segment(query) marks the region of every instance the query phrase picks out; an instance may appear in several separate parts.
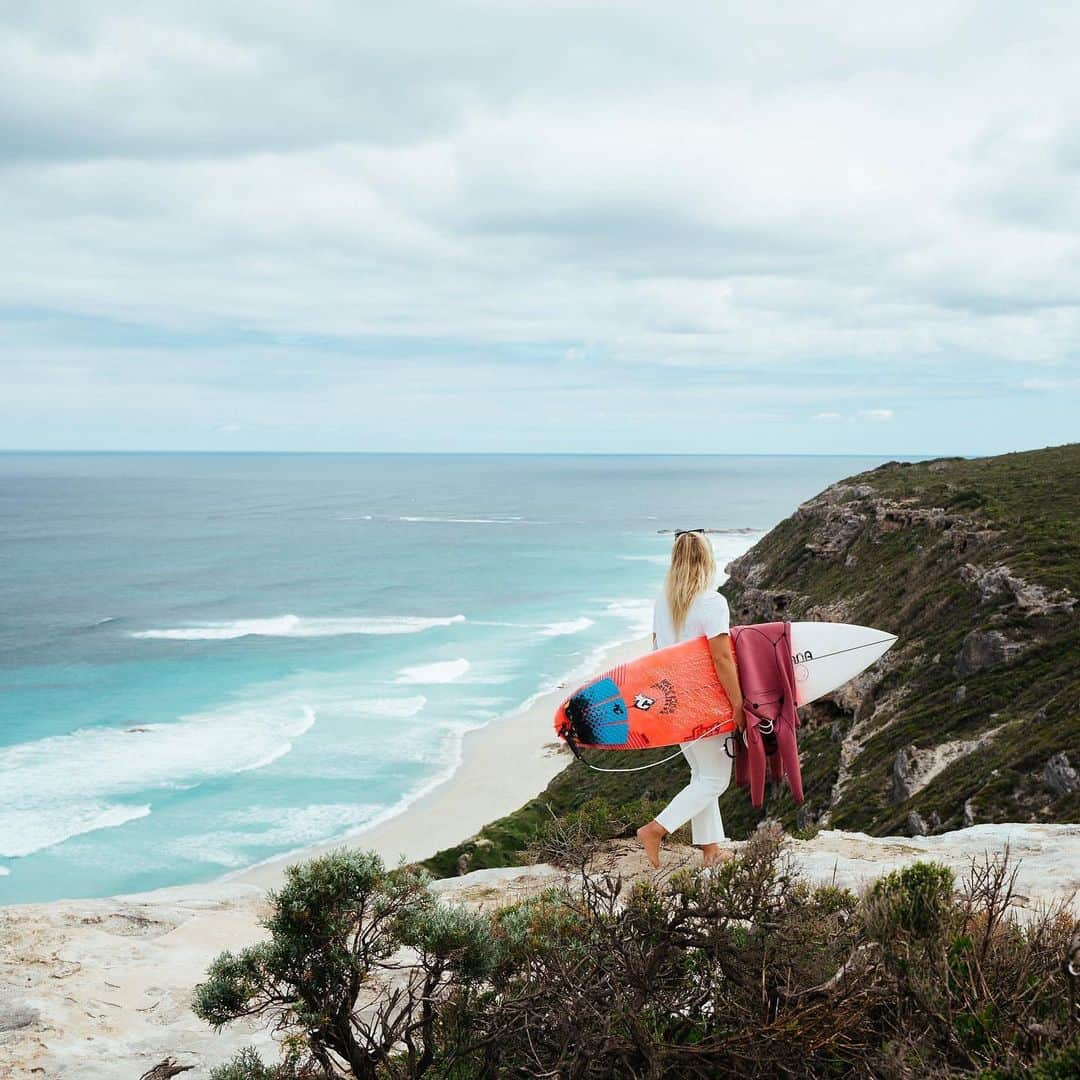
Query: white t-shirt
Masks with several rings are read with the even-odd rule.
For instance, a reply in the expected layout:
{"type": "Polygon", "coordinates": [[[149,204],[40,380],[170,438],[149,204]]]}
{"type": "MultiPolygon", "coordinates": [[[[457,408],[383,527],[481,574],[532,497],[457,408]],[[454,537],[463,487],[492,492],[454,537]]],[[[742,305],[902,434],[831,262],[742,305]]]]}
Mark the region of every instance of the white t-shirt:
{"type": "Polygon", "coordinates": [[[730,627],[729,607],[726,598],[713,587],[708,587],[692,602],[680,632],[676,636],[666,594],[663,589],[654,606],[653,631],[656,637],[656,648],[662,648],[703,635],[709,638],[729,633],[730,627]]]}

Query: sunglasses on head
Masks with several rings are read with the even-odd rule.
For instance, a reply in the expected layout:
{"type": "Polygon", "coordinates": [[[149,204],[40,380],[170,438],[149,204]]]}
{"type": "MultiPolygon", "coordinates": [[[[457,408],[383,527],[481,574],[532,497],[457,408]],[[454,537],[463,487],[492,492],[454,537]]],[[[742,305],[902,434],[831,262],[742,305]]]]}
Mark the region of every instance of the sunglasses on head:
{"type": "Polygon", "coordinates": [[[675,538],[677,538],[683,535],[698,533],[705,533],[705,528],[696,528],[698,529],[684,530],[676,530],[674,534],[675,538]]]}

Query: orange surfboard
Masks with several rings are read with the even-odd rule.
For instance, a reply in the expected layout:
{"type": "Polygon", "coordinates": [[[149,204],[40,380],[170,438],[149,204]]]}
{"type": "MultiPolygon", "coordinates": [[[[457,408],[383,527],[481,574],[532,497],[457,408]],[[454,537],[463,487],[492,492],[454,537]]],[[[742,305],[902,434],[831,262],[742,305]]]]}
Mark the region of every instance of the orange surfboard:
{"type": "Polygon", "coordinates": [[[569,733],[579,747],[612,750],[667,746],[709,735],[728,733],[734,729],[733,710],[716,673],[707,639],[703,636],[653,652],[610,670],[574,692],[555,712],[555,731],[564,740],[569,733]]]}

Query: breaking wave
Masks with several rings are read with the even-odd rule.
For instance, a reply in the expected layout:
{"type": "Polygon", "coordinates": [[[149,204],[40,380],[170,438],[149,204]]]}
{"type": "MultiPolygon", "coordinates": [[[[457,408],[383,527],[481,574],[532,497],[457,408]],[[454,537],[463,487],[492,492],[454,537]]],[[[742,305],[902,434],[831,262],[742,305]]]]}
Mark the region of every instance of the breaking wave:
{"type": "Polygon", "coordinates": [[[305,638],[342,636],[351,634],[392,635],[417,633],[434,628],[466,622],[464,615],[431,618],[408,616],[326,618],[302,617],[290,614],[277,617],[202,623],[195,626],[135,631],[130,635],[136,638],[178,640],[227,640],[251,636],[305,638]]]}
{"type": "Polygon", "coordinates": [[[198,784],[208,779],[261,768],[291,751],[293,741],[315,723],[314,709],[289,699],[277,702],[253,702],[186,717],[171,723],[154,723],[126,728],[93,728],[0,748],[0,773],[7,778],[5,798],[0,810],[0,856],[19,857],[54,845],[76,835],[122,825],[151,813],[151,804],[145,802],[148,792],[198,784]],[[138,794],[140,802],[134,804],[123,801],[138,794]]]}
{"type": "Polygon", "coordinates": [[[557,622],[547,625],[540,633],[545,637],[555,637],[575,634],[584,631],[594,624],[593,620],[584,616],[564,622],[557,622]]]}
{"type": "Polygon", "coordinates": [[[415,684],[442,684],[452,682],[460,678],[468,672],[471,665],[467,659],[462,658],[453,660],[436,662],[402,668],[398,676],[397,682],[415,684]]]}
{"type": "Polygon", "coordinates": [[[396,520],[408,523],[466,524],[489,524],[512,525],[544,524],[541,522],[527,520],[521,516],[499,517],[451,517],[429,516],[401,516],[396,520]]]}

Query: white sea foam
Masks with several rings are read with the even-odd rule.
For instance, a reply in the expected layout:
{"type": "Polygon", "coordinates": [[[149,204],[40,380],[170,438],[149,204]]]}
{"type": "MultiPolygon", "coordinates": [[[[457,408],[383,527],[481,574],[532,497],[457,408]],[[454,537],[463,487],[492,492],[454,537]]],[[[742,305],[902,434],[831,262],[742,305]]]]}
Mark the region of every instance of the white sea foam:
{"type": "Polygon", "coordinates": [[[508,525],[531,524],[542,524],[541,522],[529,521],[520,516],[502,517],[450,517],[428,516],[401,516],[397,520],[408,523],[468,524],[495,524],[508,525]]]}
{"type": "Polygon", "coordinates": [[[282,699],[232,705],[213,712],[184,717],[172,723],[151,723],[126,729],[94,728],[0,748],[0,775],[5,778],[4,798],[0,803],[0,856],[23,856],[85,832],[120,826],[151,811],[145,800],[148,791],[194,785],[214,777],[261,768],[289,752],[293,742],[316,722],[313,709],[288,696],[282,699]],[[135,793],[143,796],[137,806],[122,801],[135,793]]]}
{"type": "Polygon", "coordinates": [[[625,561],[637,561],[646,562],[655,565],[667,566],[670,556],[667,554],[651,554],[649,555],[620,555],[618,558],[625,561]]]}
{"type": "Polygon", "coordinates": [[[116,827],[151,814],[151,807],[147,804],[133,805],[92,801],[79,802],[62,799],[55,805],[45,805],[38,807],[32,816],[7,808],[0,812],[0,855],[7,857],[21,857],[61,842],[74,836],[106,828],[116,827]]]}
{"type": "Polygon", "coordinates": [[[0,866],[0,876],[5,876],[10,874],[10,870],[8,868],[0,866]]]}
{"type": "Polygon", "coordinates": [[[605,609],[607,615],[623,619],[630,623],[632,630],[636,633],[644,633],[651,630],[653,605],[651,600],[639,598],[628,598],[615,600],[607,602],[605,609]]]}
{"type": "Polygon", "coordinates": [[[430,629],[466,622],[464,614],[445,617],[418,617],[412,616],[390,617],[355,617],[333,618],[302,617],[290,614],[278,617],[201,623],[195,626],[137,631],[131,633],[134,638],[180,640],[226,640],[250,636],[287,637],[299,638],[340,636],[353,634],[392,635],[417,633],[430,629]]]}
{"type": "Polygon", "coordinates": [[[167,849],[171,856],[233,868],[248,865],[251,861],[250,848],[261,847],[279,850],[312,844],[361,827],[385,808],[380,804],[359,803],[351,804],[333,803],[294,807],[256,806],[226,814],[220,823],[223,827],[205,833],[177,838],[168,843],[167,849]]]}
{"type": "Polygon", "coordinates": [[[510,621],[484,620],[473,621],[470,625],[485,627],[498,627],[539,631],[540,637],[555,637],[574,634],[581,632],[594,624],[594,620],[586,616],[581,616],[575,619],[550,623],[531,623],[510,621]]]}
{"type": "Polygon", "coordinates": [[[576,634],[594,625],[594,621],[587,617],[583,616],[575,619],[563,622],[558,622],[547,625],[541,632],[544,637],[555,637],[576,634]]]}
{"type": "MultiPolygon", "coordinates": [[[[404,794],[393,805],[380,807],[374,815],[360,823],[351,830],[341,830],[337,835],[350,831],[367,831],[399,815],[415,802],[439,786],[452,776],[461,765],[465,735],[486,725],[483,723],[471,724],[452,724],[439,731],[440,738],[436,743],[428,734],[422,743],[423,760],[440,763],[443,767],[424,781],[404,794]]],[[[293,852],[303,851],[299,843],[293,852]]],[[[365,811],[369,808],[362,804],[359,809],[365,811]]]]}
{"type": "Polygon", "coordinates": [[[351,703],[357,712],[367,716],[400,719],[406,719],[416,715],[421,712],[426,704],[426,699],[422,694],[412,697],[397,699],[382,699],[360,700],[351,703]]]}
{"type": "Polygon", "coordinates": [[[398,683],[423,684],[440,684],[452,682],[460,678],[468,672],[471,665],[467,659],[462,658],[448,661],[440,661],[427,664],[406,667],[401,670],[397,679],[398,683]]]}

